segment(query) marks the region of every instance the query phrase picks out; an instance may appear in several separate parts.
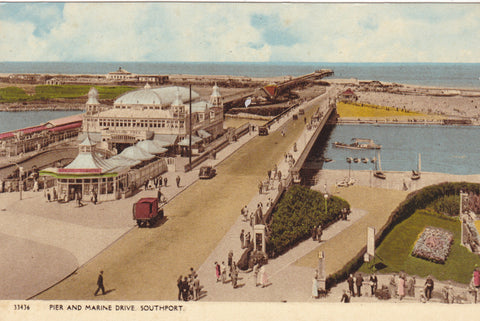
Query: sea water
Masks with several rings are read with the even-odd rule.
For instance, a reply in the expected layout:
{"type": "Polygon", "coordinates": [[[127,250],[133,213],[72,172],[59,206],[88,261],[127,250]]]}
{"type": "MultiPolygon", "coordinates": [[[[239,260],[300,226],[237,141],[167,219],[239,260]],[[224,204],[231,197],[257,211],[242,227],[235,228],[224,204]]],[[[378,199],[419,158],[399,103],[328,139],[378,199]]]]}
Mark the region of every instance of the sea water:
{"type": "Polygon", "coordinates": [[[330,126],[330,135],[325,142],[318,141],[311,153],[310,159],[315,160],[322,157],[329,158],[334,161],[322,164],[324,169],[348,169],[350,165],[352,170],[370,170],[375,168],[373,163],[353,163],[349,165],[346,161],[347,157],[357,158],[380,159],[382,171],[404,171],[417,170],[419,155],[421,159],[421,170],[427,172],[439,172],[453,174],[464,175],[480,173],[480,127],[476,126],[415,125],[341,125],[330,126]],[[333,147],[333,142],[352,143],[352,138],[367,138],[382,146],[380,150],[355,150],[333,147]]]}

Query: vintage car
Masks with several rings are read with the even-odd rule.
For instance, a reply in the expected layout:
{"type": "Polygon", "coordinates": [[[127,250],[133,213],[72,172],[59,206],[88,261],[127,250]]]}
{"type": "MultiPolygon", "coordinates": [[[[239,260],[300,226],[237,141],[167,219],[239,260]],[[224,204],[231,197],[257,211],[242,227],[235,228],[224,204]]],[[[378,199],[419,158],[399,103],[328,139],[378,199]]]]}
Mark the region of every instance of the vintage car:
{"type": "Polygon", "coordinates": [[[202,179],[208,179],[213,178],[216,174],[216,170],[211,166],[202,166],[199,171],[199,178],[202,179]]]}

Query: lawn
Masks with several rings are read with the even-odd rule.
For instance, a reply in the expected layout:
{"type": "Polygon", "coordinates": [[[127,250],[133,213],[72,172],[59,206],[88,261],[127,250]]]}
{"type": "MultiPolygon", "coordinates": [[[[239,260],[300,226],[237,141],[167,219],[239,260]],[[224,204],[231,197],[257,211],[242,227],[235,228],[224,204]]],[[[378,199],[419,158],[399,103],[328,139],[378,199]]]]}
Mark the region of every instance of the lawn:
{"type": "Polygon", "coordinates": [[[341,118],[351,117],[360,118],[383,118],[387,117],[398,118],[419,117],[431,119],[439,117],[435,115],[429,115],[421,113],[409,111],[404,111],[400,109],[392,107],[372,105],[370,104],[359,104],[339,102],[337,105],[337,111],[341,118]]]}
{"type": "MultiPolygon", "coordinates": [[[[377,249],[376,253],[386,267],[378,272],[382,273],[386,273],[403,271],[411,275],[416,275],[424,277],[430,274],[440,280],[451,280],[466,284],[470,282],[472,271],[475,265],[480,263],[480,257],[470,252],[464,247],[460,245],[460,221],[442,217],[437,215],[433,215],[429,212],[424,210],[417,210],[412,216],[396,226],[387,236],[377,249]],[[426,226],[430,226],[439,227],[450,231],[454,233],[454,242],[445,264],[438,264],[423,259],[412,257],[411,252],[419,235],[426,226]]],[[[368,264],[363,264],[359,270],[368,273],[372,272],[369,268],[368,264]]]]}
{"type": "MultiPolygon", "coordinates": [[[[30,95],[25,92],[25,90],[17,87],[10,87],[0,88],[0,102],[9,102],[28,101],[43,100],[59,98],[69,99],[76,98],[86,97],[89,91],[92,86],[86,85],[39,85],[35,87],[35,93],[30,95]]],[[[96,86],[99,93],[99,99],[113,99],[126,92],[135,89],[135,87],[123,86],[96,86]]]]}

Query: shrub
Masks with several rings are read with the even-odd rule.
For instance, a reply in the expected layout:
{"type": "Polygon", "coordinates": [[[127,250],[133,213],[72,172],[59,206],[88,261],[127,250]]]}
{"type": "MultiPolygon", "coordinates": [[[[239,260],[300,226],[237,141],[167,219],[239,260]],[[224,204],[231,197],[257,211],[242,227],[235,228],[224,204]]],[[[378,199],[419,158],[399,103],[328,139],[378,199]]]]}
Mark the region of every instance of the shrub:
{"type": "Polygon", "coordinates": [[[349,203],[338,197],[330,196],[327,201],[327,211],[325,211],[325,200],[323,194],[302,186],[295,185],[286,192],[272,216],[272,222],[270,226],[270,236],[268,241],[267,250],[272,257],[283,253],[300,242],[308,238],[311,234],[313,227],[320,225],[325,228],[340,218],[340,213],[343,208],[350,208],[349,203]]]}
{"type": "Polygon", "coordinates": [[[437,212],[440,213],[450,216],[458,216],[459,212],[460,202],[459,196],[457,195],[445,195],[436,200],[426,207],[432,209],[437,212]]]}

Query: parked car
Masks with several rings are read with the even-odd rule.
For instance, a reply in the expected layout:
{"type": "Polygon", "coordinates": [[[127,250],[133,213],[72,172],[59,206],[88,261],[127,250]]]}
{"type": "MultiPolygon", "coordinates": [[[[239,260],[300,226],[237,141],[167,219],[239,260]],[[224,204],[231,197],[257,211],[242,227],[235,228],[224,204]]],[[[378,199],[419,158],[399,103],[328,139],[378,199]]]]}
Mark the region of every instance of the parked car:
{"type": "Polygon", "coordinates": [[[199,171],[199,178],[202,179],[208,179],[213,178],[216,174],[216,170],[211,166],[202,166],[199,171]]]}
{"type": "Polygon", "coordinates": [[[269,134],[268,129],[268,127],[266,126],[260,126],[259,129],[259,136],[267,136],[269,134]]]}

